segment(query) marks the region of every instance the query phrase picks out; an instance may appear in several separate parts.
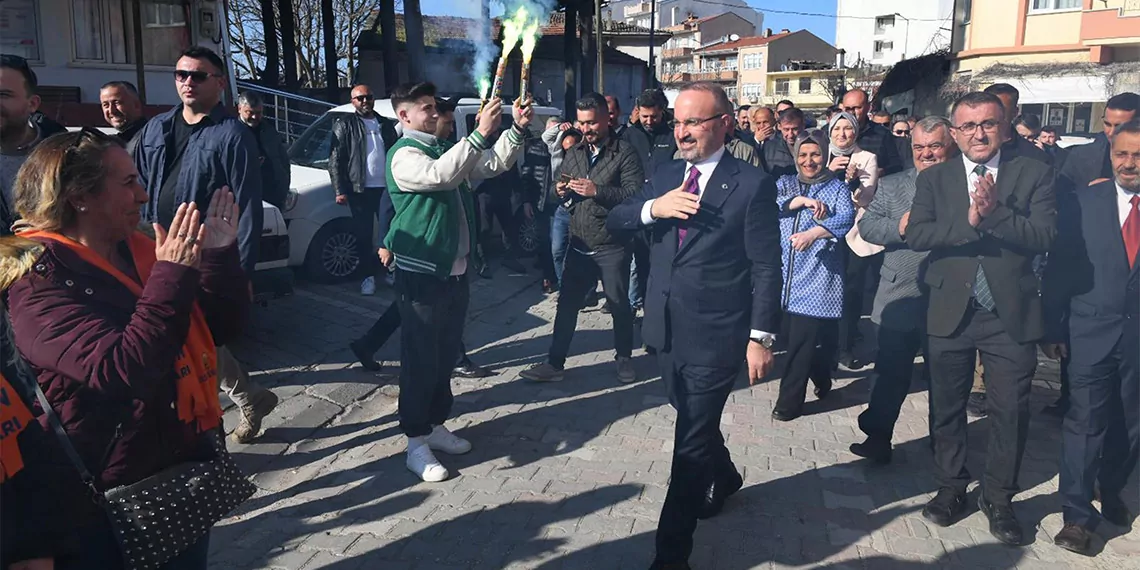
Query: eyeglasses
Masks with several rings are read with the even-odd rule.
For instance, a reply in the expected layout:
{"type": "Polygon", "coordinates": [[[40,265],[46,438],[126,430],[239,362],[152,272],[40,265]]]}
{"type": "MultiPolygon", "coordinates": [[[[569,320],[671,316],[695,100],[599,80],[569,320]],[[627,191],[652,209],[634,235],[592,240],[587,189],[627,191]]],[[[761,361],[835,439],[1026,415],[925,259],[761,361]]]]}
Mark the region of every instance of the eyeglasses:
{"type": "Polygon", "coordinates": [[[374,99],[374,95],[370,94],[359,95],[351,98],[354,100],[360,102],[365,102],[374,99]]]}
{"type": "Polygon", "coordinates": [[[904,136],[909,135],[911,131],[907,129],[899,129],[893,131],[895,135],[902,136],[904,136]]]}
{"type": "Polygon", "coordinates": [[[184,83],[188,81],[196,84],[201,83],[212,77],[223,77],[219,74],[211,73],[203,71],[177,70],[174,73],[177,81],[184,83]]]}
{"type": "Polygon", "coordinates": [[[726,114],[719,114],[706,118],[691,118],[683,121],[673,120],[668,123],[669,127],[674,129],[681,125],[689,128],[695,128],[704,124],[710,121],[724,117],[726,114]]]}
{"type": "Polygon", "coordinates": [[[981,123],[967,123],[954,127],[955,129],[964,134],[974,134],[980,126],[985,132],[993,132],[997,130],[999,123],[991,120],[988,120],[981,123]]]}

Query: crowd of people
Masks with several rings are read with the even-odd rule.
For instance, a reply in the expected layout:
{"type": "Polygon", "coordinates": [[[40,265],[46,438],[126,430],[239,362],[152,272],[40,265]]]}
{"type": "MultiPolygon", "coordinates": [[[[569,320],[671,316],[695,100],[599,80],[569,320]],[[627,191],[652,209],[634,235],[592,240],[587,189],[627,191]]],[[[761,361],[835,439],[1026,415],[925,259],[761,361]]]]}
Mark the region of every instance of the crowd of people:
{"type": "MultiPolygon", "coordinates": [[[[1030,389],[1041,349],[1065,368],[1060,484],[1065,526],[1053,541],[1065,549],[1090,554],[1092,532],[1102,520],[1125,527],[1133,521],[1122,496],[1140,452],[1140,98],[1124,92],[1106,102],[1102,131],[1091,144],[1063,150],[1035,116],[1017,114],[1017,90],[1003,83],[959,97],[946,116],[896,117],[874,110],[867,92],[852,89],[832,110],[813,118],[790,102],[735,109],[720,86],[699,82],[683,86],[671,106],[660,90],[642,92],[625,122],[618,99],[591,93],[573,103],[572,120],[532,127],[533,101],[487,101],[466,137],[455,137],[455,100],[442,98],[431,83],[403,84],[390,94],[395,120],[377,114],[373,90],[360,84],[350,92],[354,110],[334,123],[329,168],[337,203],[349,207],[365,265],[361,293],[372,294],[381,275],[390,274],[397,300],[351,349],[366,369],[379,370],[373,354],[400,328],[399,425],[407,440],[405,466],[425,482],[445,481],[451,474],[436,454],[468,454],[474,444],[449,430],[453,376],[488,376],[467,358],[463,338],[471,275],[485,272],[481,200],[506,233],[517,232],[508,209],[514,192],[548,239],[538,253],[544,291],[559,297],[546,360],[519,373],[527,382],[563,381],[580,310],[594,304],[598,282],[613,322],[615,379],[624,384],[638,380],[632,362],[637,317],[677,415],[671,475],[657,530],[653,570],[687,570],[697,521],[715,516],[743,484],[719,427],[724,405],[743,371],[754,385],[773,371],[776,351],[785,352],[772,419],[789,423],[803,415],[809,382],[817,399],[828,397],[836,369],[874,363],[875,385],[858,423],[866,438],[850,451],[880,464],[891,463],[893,431],[921,352],[930,388],[930,433],[938,490],[921,512],[933,525],[952,526],[967,513],[967,410],[989,416],[987,457],[977,502],[997,540],[1017,546],[1025,540],[1013,507],[1028,430],[1030,389]],[[861,346],[863,301],[870,287],[877,354],[861,346]]],[[[179,465],[218,457],[222,387],[243,411],[233,438],[249,442],[278,398],[251,381],[225,346],[240,333],[249,309],[263,199],[283,200],[289,177],[284,148],[254,94],[241,94],[236,117],[221,104],[225,67],[215,53],[192,47],[176,63],[175,82],[182,104],[147,121],[129,82],[108,83],[100,93],[105,116],[117,137],[91,129],[55,134],[36,119],[36,77],[26,62],[6,55],[0,63],[0,184],[4,238],[0,239],[2,459],[3,568],[121,568],[120,524],[101,513],[100,495],[150,480],[179,465]]],[[[163,558],[166,570],[204,569],[209,551],[208,532],[163,558]]],[[[502,263],[518,265],[518,255],[508,247],[502,263]]]]}

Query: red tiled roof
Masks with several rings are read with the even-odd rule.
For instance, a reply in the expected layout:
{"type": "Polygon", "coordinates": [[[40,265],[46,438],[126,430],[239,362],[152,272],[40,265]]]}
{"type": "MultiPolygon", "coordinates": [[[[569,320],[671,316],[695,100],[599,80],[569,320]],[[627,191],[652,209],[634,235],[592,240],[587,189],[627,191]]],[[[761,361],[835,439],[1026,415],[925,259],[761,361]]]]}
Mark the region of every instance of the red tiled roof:
{"type": "Polygon", "coordinates": [[[797,32],[774,34],[768,37],[758,36],[746,37],[736,41],[713,45],[698,49],[697,52],[710,52],[760,46],[765,45],[773,41],[787,37],[797,32]]]}

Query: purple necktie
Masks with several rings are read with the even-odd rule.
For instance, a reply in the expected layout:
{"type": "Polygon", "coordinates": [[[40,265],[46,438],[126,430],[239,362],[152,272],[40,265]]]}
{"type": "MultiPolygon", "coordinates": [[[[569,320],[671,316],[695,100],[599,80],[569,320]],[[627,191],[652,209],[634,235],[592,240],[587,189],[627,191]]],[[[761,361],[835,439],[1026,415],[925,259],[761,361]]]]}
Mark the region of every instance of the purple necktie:
{"type": "MultiPolygon", "coordinates": [[[[691,166],[688,177],[683,188],[685,192],[695,195],[699,195],[699,182],[700,172],[696,166],[691,166]]],[[[686,223],[678,227],[678,249],[683,244],[687,231],[686,223]]]]}

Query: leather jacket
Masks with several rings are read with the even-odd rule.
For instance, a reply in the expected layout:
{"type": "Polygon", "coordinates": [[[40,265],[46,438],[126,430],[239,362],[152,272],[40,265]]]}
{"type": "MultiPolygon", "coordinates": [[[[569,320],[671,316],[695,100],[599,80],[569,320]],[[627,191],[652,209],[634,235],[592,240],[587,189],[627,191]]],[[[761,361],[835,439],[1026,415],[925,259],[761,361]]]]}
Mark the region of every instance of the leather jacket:
{"type": "MultiPolygon", "coordinates": [[[[341,195],[364,192],[365,186],[367,144],[363,119],[355,112],[346,114],[335,121],[332,128],[332,139],[328,167],[332,185],[336,194],[341,195]]],[[[399,137],[395,128],[395,122],[374,112],[373,115],[380,123],[381,134],[386,150],[391,148],[399,137]]]]}

